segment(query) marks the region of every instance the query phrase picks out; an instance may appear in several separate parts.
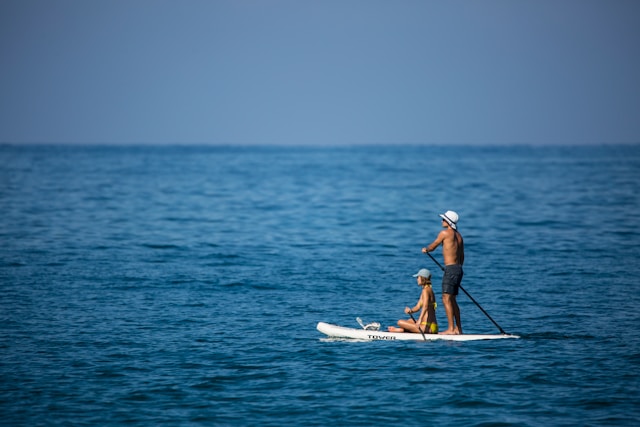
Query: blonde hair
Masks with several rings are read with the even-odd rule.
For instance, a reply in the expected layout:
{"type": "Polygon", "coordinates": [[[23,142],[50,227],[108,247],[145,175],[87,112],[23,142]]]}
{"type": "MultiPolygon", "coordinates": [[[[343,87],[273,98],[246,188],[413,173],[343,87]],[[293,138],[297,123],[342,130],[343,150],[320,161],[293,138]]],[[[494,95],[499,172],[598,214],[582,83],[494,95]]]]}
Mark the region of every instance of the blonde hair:
{"type": "Polygon", "coordinates": [[[421,284],[421,286],[430,286],[432,285],[431,281],[431,277],[428,278],[423,276],[419,276],[419,279],[422,279],[421,284]]]}

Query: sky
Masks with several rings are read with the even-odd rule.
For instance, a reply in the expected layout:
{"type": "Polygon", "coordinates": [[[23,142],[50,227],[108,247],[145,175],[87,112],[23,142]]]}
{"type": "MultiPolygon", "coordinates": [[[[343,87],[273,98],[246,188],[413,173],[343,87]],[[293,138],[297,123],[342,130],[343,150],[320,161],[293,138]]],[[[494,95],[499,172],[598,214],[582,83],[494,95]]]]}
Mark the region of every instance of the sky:
{"type": "Polygon", "coordinates": [[[1,0],[0,5],[0,143],[147,144],[266,144],[291,145],[396,144],[640,144],[640,0],[488,0],[484,1],[428,0],[325,0],[319,1],[245,0],[1,0]]]}

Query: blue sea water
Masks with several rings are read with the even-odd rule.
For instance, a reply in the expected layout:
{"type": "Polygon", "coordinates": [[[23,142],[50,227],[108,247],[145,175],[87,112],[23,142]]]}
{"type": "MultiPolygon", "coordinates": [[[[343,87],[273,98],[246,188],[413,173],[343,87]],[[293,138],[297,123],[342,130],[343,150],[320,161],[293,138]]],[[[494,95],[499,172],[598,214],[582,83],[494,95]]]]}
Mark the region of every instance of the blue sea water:
{"type": "MultiPolygon", "coordinates": [[[[488,147],[379,146],[371,147],[24,146],[2,145],[0,153],[0,424],[15,426],[60,425],[138,426],[429,425],[504,426],[637,425],[640,420],[640,291],[640,146],[488,147]],[[362,342],[325,339],[315,328],[319,320],[358,328],[355,317],[390,325],[403,316],[403,308],[416,301],[419,289],[411,275],[424,266],[433,271],[437,300],[441,300],[439,268],[419,250],[440,231],[439,212],[457,210],[466,248],[464,287],[504,330],[522,336],[519,340],[464,342],[362,342]]],[[[459,297],[465,333],[498,333],[497,329],[463,293],[459,297]]],[[[436,310],[441,327],[447,323],[441,306],[436,310]]]]}

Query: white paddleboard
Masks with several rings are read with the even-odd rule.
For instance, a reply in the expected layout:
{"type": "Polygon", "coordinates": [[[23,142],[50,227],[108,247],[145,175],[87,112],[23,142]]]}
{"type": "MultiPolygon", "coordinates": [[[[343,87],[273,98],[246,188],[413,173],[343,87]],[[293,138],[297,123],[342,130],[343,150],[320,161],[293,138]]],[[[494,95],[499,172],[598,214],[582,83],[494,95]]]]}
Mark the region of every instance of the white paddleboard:
{"type": "Polygon", "coordinates": [[[519,336],[506,334],[467,334],[455,335],[427,334],[413,333],[400,333],[350,328],[331,324],[323,322],[318,322],[317,327],[318,331],[332,338],[346,338],[364,340],[418,340],[416,341],[430,340],[469,341],[514,338],[520,338],[519,336]]]}

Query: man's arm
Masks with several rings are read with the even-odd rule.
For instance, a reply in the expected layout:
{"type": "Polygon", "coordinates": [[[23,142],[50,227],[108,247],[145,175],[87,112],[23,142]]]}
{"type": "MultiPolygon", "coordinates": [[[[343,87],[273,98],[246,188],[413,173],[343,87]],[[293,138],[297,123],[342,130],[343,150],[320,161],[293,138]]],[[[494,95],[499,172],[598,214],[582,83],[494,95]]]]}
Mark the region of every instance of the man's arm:
{"type": "Polygon", "coordinates": [[[437,237],[431,244],[426,247],[422,248],[422,252],[424,253],[431,252],[437,248],[444,240],[445,236],[445,232],[444,230],[439,233],[437,237]]]}

